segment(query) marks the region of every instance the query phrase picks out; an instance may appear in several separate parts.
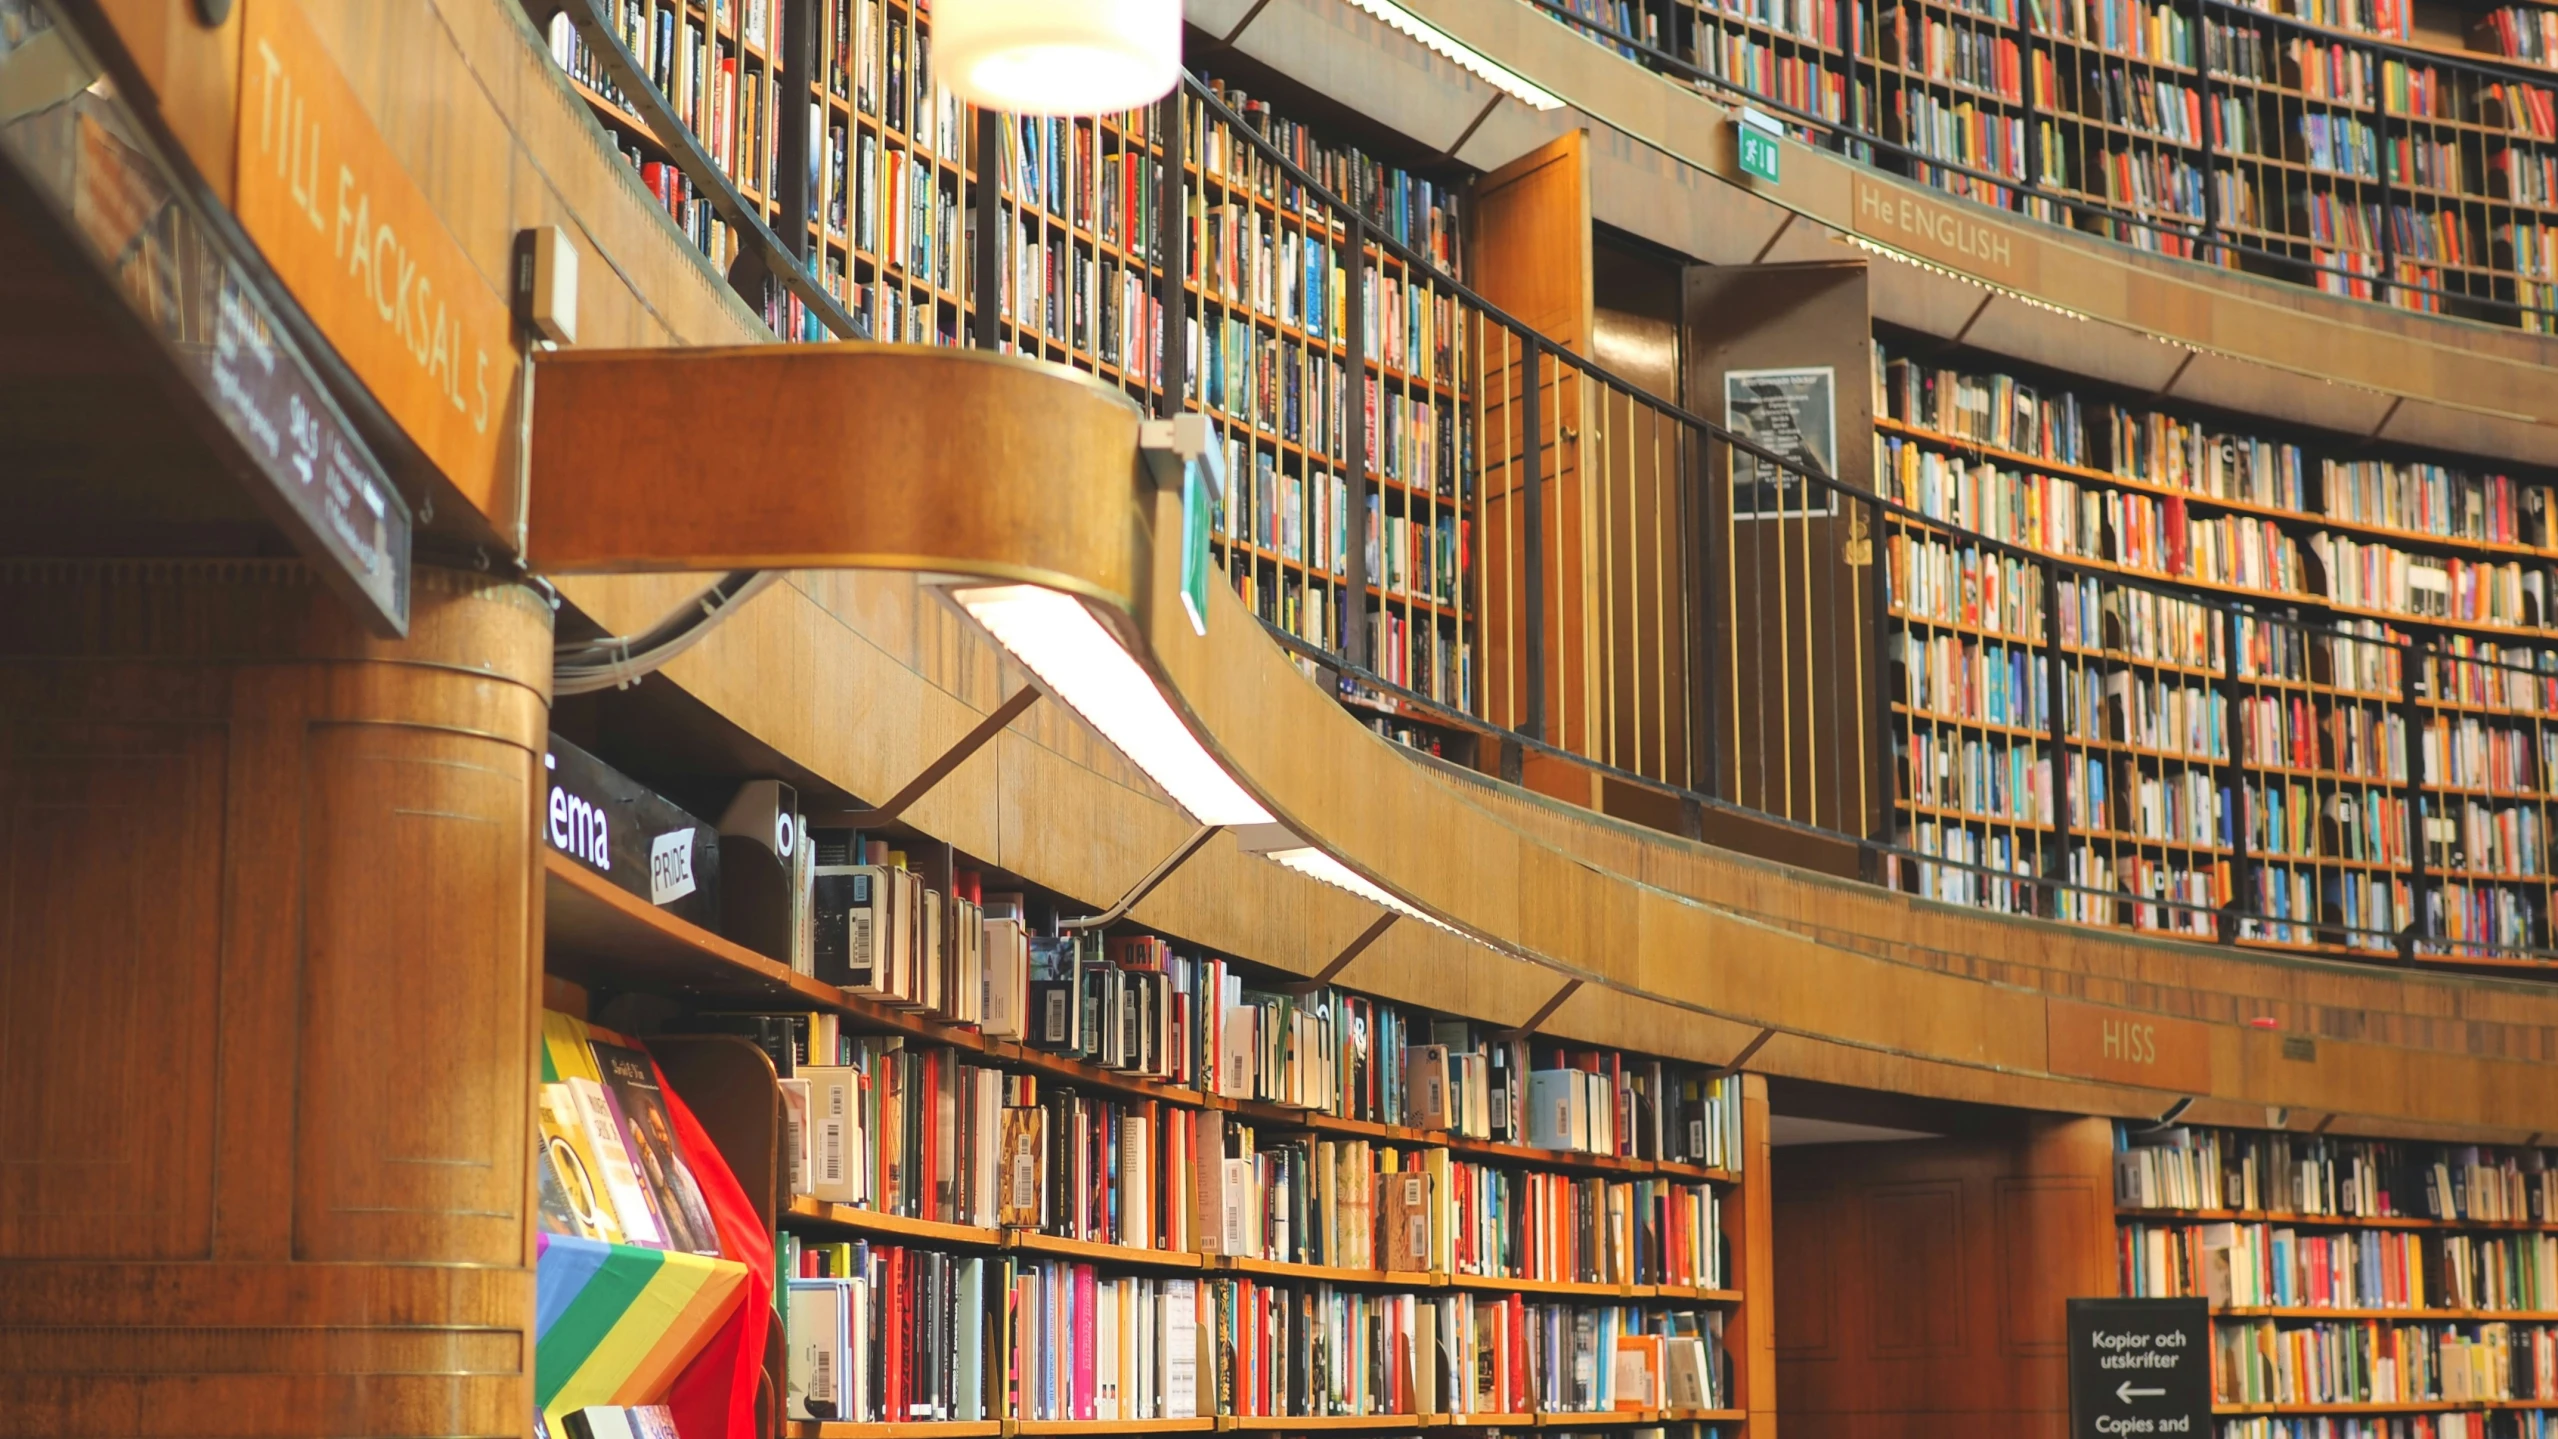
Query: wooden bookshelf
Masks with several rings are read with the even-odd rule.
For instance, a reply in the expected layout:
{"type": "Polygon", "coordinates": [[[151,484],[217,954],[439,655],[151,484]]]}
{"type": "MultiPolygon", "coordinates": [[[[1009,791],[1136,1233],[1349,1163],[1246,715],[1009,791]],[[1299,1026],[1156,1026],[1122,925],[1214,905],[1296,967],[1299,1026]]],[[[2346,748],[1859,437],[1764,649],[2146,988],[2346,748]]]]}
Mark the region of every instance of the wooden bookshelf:
{"type": "MultiPolygon", "coordinates": [[[[2550,1231],[2551,1223],[2399,1215],[2303,1214],[2264,1210],[2146,1207],[2120,1202],[2136,1182],[2128,1173],[2117,1177],[2116,1221],[2123,1229],[2115,1258],[2117,1288],[2125,1294],[2157,1292],[2155,1249],[2134,1242],[2136,1231],[2225,1223],[2304,1229],[2338,1235],[2395,1233],[2420,1246],[2402,1256],[2409,1271],[2367,1275],[2363,1259],[2348,1260],[2351,1271],[2373,1282],[2406,1284],[2408,1304],[2212,1304],[2213,1323],[2281,1333],[2316,1326],[2428,1326],[2453,1335],[2475,1336],[2474,1326],[2558,1324],[2558,1311],[2441,1305],[2426,1299],[2448,1282],[2436,1266],[2457,1261],[2498,1268],[2508,1260],[2439,1247],[2434,1235],[2520,1236],[2550,1231]]],[[[2508,1184],[2497,1160],[2523,1158],[2515,1150],[2486,1150],[2475,1172],[2455,1164],[2454,1146],[2363,1141],[2244,1131],[2198,1131],[2197,1139],[2219,1139],[2220,1168],[2210,1182],[2224,1185],[2231,1170],[2258,1175],[2258,1184],[2293,1184],[2296,1175],[2321,1174],[2342,1193],[2367,1166],[2378,1166],[2373,1182],[2393,1186],[2412,1184],[2425,1169],[2439,1162],[2448,1181],[2471,1193],[2479,1183],[2508,1184]]],[[[2234,1416],[2404,1414],[2496,1410],[2558,1410],[2558,1399],[2414,1398],[2349,1402],[2259,1401],[2240,1397],[2274,1381],[2266,1374],[2251,1384],[2227,1370],[2233,1353],[2258,1358],[2252,1346],[2214,1347],[2215,1414],[2234,1416]]],[[[2202,1257],[2172,1247],[2162,1252],[2169,1262],[2168,1293],[2197,1292],[2202,1257]]],[[[2185,1152],[2184,1169],[2202,1168],[2200,1143],[2191,1151],[2152,1145],[2168,1156],[2185,1152]]],[[[2150,1175],[2156,1167],[2122,1159],[2116,1163],[2150,1175]]],[[[2306,1268],[2311,1261],[2294,1249],[2292,1263],[2306,1268]]],[[[2526,1194],[2537,1172],[2523,1171],[2526,1194]]]]}
{"type": "MultiPolygon", "coordinates": [[[[2540,754],[2557,706],[2547,674],[2464,665],[2463,655],[2529,665],[2558,654],[2558,628],[2414,614],[2337,601],[2312,536],[2346,537],[2452,567],[2478,560],[2527,566],[2544,595],[2558,595],[2558,536],[2496,542],[2326,515],[2339,485],[2400,483],[2348,467],[2383,463],[2345,443],[2221,436],[2219,420],[2081,394],[2086,450],[2073,464],[1917,421],[1898,364],[1876,377],[1878,456],[1920,454],[1998,470],[1962,479],[1965,492],[2043,475],[2078,486],[2065,525],[2097,515],[2111,552],[2127,543],[2109,506],[2136,501],[2265,525],[2298,553],[2305,584],[2260,590],[2119,560],[2096,545],[2019,524],[1989,527],[2027,553],[1967,552],[1982,517],[1943,499],[1948,526],[1893,516],[1882,526],[1895,658],[1886,687],[1901,847],[2015,873],[2014,880],[1903,857],[1886,862],[1892,881],[1980,907],[2234,939],[2256,947],[2360,954],[2394,949],[2394,932],[2424,905],[2443,937],[2419,953],[2423,962],[2545,969],[2544,958],[2490,947],[2547,948],[2558,903],[2558,861],[2545,840],[2558,816],[2540,754]],[[2126,434],[2199,446],[2187,458],[2238,456],[2275,467],[2273,475],[2173,483],[2117,449],[2126,434]],[[2187,596],[2254,605],[2234,626],[2243,661],[2231,672],[2221,612],[2180,606],[2187,596]],[[2000,689],[1970,680],[1936,694],[1949,669],[2003,668],[2010,705],[1986,704],[2000,689]],[[2232,937],[2212,911],[2231,901],[2252,914],[2232,937]],[[2248,795],[2242,846],[2222,796],[2248,795]],[[2298,498],[2265,503],[2285,475],[2297,477],[2298,498]],[[2429,746],[2436,759],[2416,773],[2408,754],[2429,746]],[[2421,839],[2409,827],[2419,803],[2429,824],[2421,839]],[[2144,903],[2180,897],[2200,910],[2144,903]]],[[[2445,505],[2443,529],[2521,521],[2531,491],[2549,495],[2550,477],[2453,475],[2408,501],[2445,505]]],[[[2013,387],[2055,415],[2071,382],[1928,363],[1941,406],[1949,372],[1997,411],[2013,387]]],[[[1878,465],[1887,494],[1916,509],[1937,505],[1939,478],[1924,461],[1878,465]]]]}
{"type": "MultiPolygon", "coordinates": [[[[929,1045],[968,1061],[1069,1082],[1100,1097],[1175,1099],[1177,1112],[1230,1114],[1247,1122],[1394,1145],[1437,1146],[1481,1163],[1623,1180],[1651,1178],[1724,1188],[1716,1242],[1739,1243],[1751,1220],[1740,1202],[1738,1172],[1696,1165],[1534,1149],[1248,1100],[1234,1100],[1128,1076],[837,991],[717,934],[651,906],[565,854],[550,853],[544,863],[546,965],[578,1000],[642,991],[702,1009],[836,1014],[849,1030],[929,1045]]],[[[1267,1285],[1339,1286],[1346,1290],[1420,1294],[1519,1295],[1537,1304],[1595,1303],[1710,1309],[1737,1319],[1748,1303],[1740,1287],[1551,1281],[1351,1268],[1095,1242],[1012,1227],[949,1223],[796,1196],[774,1216],[782,1238],[814,1246],[852,1239],[903,1250],[1095,1266],[1110,1282],[1252,1279],[1267,1285]]],[[[1452,1427],[1583,1428],[1666,1422],[1738,1423],[1738,1411],[1672,1416],[1649,1410],[1504,1416],[1378,1415],[1081,1422],[1001,1419],[984,1423],[791,1424],[794,1439],[922,1434],[1169,1432],[1197,1430],[1391,1432],[1452,1427]]],[[[689,1092],[717,1139],[742,1116],[761,1110],[767,1125],[780,1097],[767,1087],[762,1097],[689,1092]]],[[[1728,1383],[1749,1384],[1739,1329],[1727,1335],[1728,1383]]],[[[701,1084],[708,1070],[696,1064],[673,1067],[679,1088],[701,1084]]],[[[754,1070],[769,1076],[770,1066],[740,1045],[754,1070]]],[[[778,1151],[766,1150],[763,1164],[779,1165],[778,1151]]],[[[718,1046],[718,1037],[684,1042],[718,1046]]]]}

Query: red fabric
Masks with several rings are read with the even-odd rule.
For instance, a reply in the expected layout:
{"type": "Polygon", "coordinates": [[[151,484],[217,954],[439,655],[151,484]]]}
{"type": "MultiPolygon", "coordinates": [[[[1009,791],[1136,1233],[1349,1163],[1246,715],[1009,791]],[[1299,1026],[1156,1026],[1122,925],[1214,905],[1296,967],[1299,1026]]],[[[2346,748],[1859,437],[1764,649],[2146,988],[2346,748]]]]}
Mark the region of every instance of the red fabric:
{"type": "Polygon", "coordinates": [[[723,1257],[746,1264],[745,1301],[676,1379],[668,1400],[681,1439],[746,1439],[755,1434],[755,1401],[760,1385],[773,1306],[775,1265],[773,1241],[729,1167],[661,1071],[656,1075],[677,1140],[715,1221],[723,1257]]]}

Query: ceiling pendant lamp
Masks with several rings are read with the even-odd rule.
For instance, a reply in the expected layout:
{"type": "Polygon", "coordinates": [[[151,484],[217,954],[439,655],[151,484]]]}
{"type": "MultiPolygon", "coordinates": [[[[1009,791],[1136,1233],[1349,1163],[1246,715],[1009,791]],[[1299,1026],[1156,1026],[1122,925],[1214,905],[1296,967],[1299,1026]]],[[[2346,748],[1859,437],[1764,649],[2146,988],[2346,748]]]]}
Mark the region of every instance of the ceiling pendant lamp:
{"type": "Polygon", "coordinates": [[[1138,108],[1164,96],[1179,79],[1181,58],[1181,0],[938,0],[932,7],[933,41],[945,83],[960,97],[981,107],[1018,113],[1056,115],[1110,113],[1138,108]]]}

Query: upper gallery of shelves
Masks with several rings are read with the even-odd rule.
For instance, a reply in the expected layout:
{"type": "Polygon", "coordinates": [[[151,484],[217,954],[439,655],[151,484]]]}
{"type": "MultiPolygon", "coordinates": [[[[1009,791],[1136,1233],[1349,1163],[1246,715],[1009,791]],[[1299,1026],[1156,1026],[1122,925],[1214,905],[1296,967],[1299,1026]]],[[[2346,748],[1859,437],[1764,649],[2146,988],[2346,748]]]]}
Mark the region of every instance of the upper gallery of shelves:
{"type": "MultiPolygon", "coordinates": [[[[1207,411],[1225,449],[1213,538],[1217,569],[1278,640],[1383,734],[1479,769],[1516,775],[1523,755],[1576,768],[1585,802],[1607,786],[1777,829],[1820,865],[1963,903],[2289,948],[2540,968],[2550,961],[2557,863],[2539,837],[2557,755],[2558,541],[2546,521],[2554,477],[2203,410],[1858,332],[1834,377],[1841,409],[1873,417],[1871,471],[1847,434],[1814,474],[1698,415],[1705,375],[1630,382],[1502,307],[1543,315],[1515,257],[1590,244],[1588,214],[1522,225],[1514,170],[1480,178],[1271,74],[1285,105],[1211,77],[1142,112],[1067,121],[972,112],[934,83],[929,13],[899,0],[626,0],[600,11],[525,0],[558,61],[678,226],[785,337],[846,333],[1025,353],[1092,372],[1150,409],[1207,411]],[[759,234],[770,227],[794,283],[776,283],[759,234]],[[1816,760],[1785,737],[1830,732],[1816,760]],[[779,122],[801,86],[811,123],[779,122]],[[1730,499],[1691,481],[1730,473],[1730,499]]],[[[2194,57],[2193,33],[2237,54],[2253,26],[2334,47],[2382,42],[2248,9],[1889,12],[1859,0],[1760,13],[1672,0],[1621,0],[1572,22],[1622,25],[1670,50],[1748,34],[1900,105],[1960,104],[1970,136],[2009,92],[2037,150],[2238,165],[2183,95],[2236,127],[2250,104],[2406,131],[2417,111],[2356,90],[2350,63],[2240,88],[2194,57]],[[2043,73],[2122,113],[2074,112],[2043,73]]],[[[2318,184],[2365,181],[2301,162],[2318,184]]],[[[2379,200],[2409,199],[2380,167],[2379,200]]]]}
{"type": "Polygon", "coordinates": [[[2416,6],[2401,0],[2119,0],[1521,0],[1637,63],[1713,94],[1770,108],[1803,140],[1989,205],[2156,252],[2311,286],[2328,293],[2553,334],[2558,323],[2558,9],[2527,4],[2416,6]]]}

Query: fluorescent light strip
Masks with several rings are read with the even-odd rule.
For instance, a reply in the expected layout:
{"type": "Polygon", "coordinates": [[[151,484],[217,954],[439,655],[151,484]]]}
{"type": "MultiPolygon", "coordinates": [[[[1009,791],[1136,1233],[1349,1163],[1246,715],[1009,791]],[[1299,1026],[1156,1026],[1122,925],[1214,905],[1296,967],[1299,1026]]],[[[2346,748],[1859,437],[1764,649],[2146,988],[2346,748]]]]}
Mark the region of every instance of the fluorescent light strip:
{"type": "Polygon", "coordinates": [[[1451,933],[1459,933],[1452,927],[1399,899],[1350,869],[1328,853],[1310,845],[1266,852],[1265,857],[1309,878],[1343,889],[1406,917],[1421,921],[1451,933]]]}
{"type": "Polygon", "coordinates": [[[1039,679],[1045,688],[1079,714],[1199,823],[1229,827],[1272,822],[1269,813],[1238,785],[1181,721],[1150,677],[1076,597],[1029,584],[954,589],[952,598],[1039,679]]]}
{"type": "Polygon", "coordinates": [[[1391,0],[1346,0],[1350,4],[1480,78],[1497,89],[1541,112],[1564,108],[1565,102],[1416,16],[1391,0]]]}

